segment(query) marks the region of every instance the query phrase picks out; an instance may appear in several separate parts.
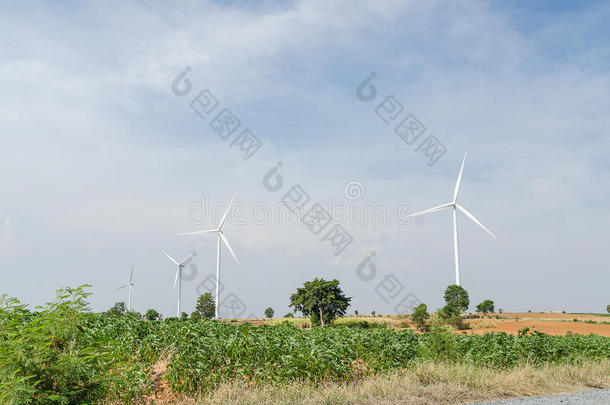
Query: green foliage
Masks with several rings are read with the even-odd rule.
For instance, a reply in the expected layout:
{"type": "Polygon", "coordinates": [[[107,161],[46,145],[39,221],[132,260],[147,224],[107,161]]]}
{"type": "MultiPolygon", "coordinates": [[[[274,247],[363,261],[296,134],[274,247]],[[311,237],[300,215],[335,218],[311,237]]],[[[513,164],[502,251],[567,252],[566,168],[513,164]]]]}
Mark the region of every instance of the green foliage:
{"type": "Polygon", "coordinates": [[[487,299],[477,305],[476,310],[478,312],[480,312],[484,314],[493,313],[494,313],[494,302],[491,300],[487,299]]]}
{"type": "Polygon", "coordinates": [[[161,320],[161,314],[157,311],[154,309],[148,309],[146,313],[145,314],[145,318],[149,321],[161,320]]]}
{"type": "Polygon", "coordinates": [[[317,278],[312,281],[305,282],[303,287],[297,289],[297,292],[290,297],[290,306],[301,312],[306,316],[310,316],[312,325],[320,325],[330,324],[335,318],[344,316],[351,300],[351,297],[346,297],[339,286],[339,280],[328,281],[317,278]]]}
{"type": "Polygon", "coordinates": [[[447,287],[444,296],[444,298],[447,305],[446,305],[452,313],[456,312],[458,313],[465,312],[468,308],[470,303],[467,291],[463,287],[456,285],[451,285],[447,287]]]}
{"type": "Polygon", "coordinates": [[[216,306],[215,305],[215,301],[210,292],[206,292],[199,297],[197,301],[196,307],[196,311],[200,314],[202,318],[209,319],[213,318],[215,315],[216,306]]]}
{"type": "Polygon", "coordinates": [[[372,311],[371,314],[374,318],[376,314],[376,311],[372,311]]]}
{"type": "Polygon", "coordinates": [[[183,320],[187,320],[189,316],[186,312],[182,312],[180,316],[180,319],[183,320]]]}
{"type": "Polygon", "coordinates": [[[286,314],[285,313],[284,318],[293,318],[294,316],[292,312],[290,312],[286,314]]]}
{"type": "Polygon", "coordinates": [[[147,397],[159,382],[151,372],[160,361],[168,365],[162,377],[175,393],[198,394],[209,392],[222,383],[245,382],[249,385],[276,384],[303,381],[317,384],[354,381],[366,375],[408,368],[419,362],[449,361],[496,368],[581,362],[586,359],[606,359],[610,357],[610,338],[593,335],[551,336],[526,330],[516,336],[500,333],[461,336],[453,333],[437,319],[432,320],[430,333],[418,334],[408,330],[395,330],[382,326],[373,328],[371,322],[327,328],[302,329],[287,321],[277,326],[224,323],[210,320],[180,321],[175,318],[151,323],[136,316],[108,316],[88,312],[87,293],[81,288],[59,290],[57,299],[34,314],[16,300],[0,297],[0,404],[146,403],[147,397]]]}
{"type": "Polygon", "coordinates": [[[110,316],[121,316],[125,314],[126,312],[126,306],[124,302],[117,302],[109,310],[105,312],[105,315],[110,316]]]}
{"type": "Polygon", "coordinates": [[[191,319],[195,321],[200,321],[202,319],[201,314],[197,311],[193,311],[190,316],[191,319]]]}
{"type": "Polygon", "coordinates": [[[96,349],[84,328],[89,315],[86,299],[89,294],[85,290],[88,284],[75,289],[67,288],[59,289],[55,300],[38,309],[36,315],[32,314],[17,300],[4,297],[0,298],[0,403],[13,403],[56,404],[93,402],[103,398],[112,380],[112,376],[109,372],[112,358],[107,351],[96,349]]]}
{"type": "Polygon", "coordinates": [[[355,310],[354,313],[357,317],[359,312],[358,311],[358,310],[355,310]]]}
{"type": "Polygon", "coordinates": [[[609,314],[610,312],[610,304],[608,305],[607,305],[606,309],[609,314]]]}
{"type": "Polygon", "coordinates": [[[428,313],[426,304],[423,303],[416,307],[411,317],[412,321],[415,323],[416,327],[419,331],[427,331],[429,328],[428,321],[430,317],[429,313],[428,313]]]}
{"type": "Polygon", "coordinates": [[[266,310],[265,308],[265,316],[268,318],[273,318],[274,314],[274,310],[270,307],[269,306],[266,310]]]}

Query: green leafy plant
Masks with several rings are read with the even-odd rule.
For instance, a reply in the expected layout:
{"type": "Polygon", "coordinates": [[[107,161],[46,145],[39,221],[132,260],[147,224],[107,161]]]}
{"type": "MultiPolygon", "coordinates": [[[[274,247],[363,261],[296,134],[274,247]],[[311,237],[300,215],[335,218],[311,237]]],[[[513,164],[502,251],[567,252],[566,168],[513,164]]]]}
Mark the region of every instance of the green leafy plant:
{"type": "Polygon", "coordinates": [[[274,310],[270,307],[269,307],[265,309],[265,316],[268,318],[273,318],[274,314],[274,310]]]}

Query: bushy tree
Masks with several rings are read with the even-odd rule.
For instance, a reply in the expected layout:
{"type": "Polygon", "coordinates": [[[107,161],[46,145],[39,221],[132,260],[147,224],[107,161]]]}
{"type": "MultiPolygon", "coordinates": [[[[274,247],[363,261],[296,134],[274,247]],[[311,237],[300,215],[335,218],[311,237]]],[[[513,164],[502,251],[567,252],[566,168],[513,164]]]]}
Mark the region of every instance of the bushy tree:
{"type": "Polygon", "coordinates": [[[265,311],[265,316],[268,318],[273,318],[274,314],[274,310],[270,307],[268,307],[265,311]]]}
{"type": "Polygon", "coordinates": [[[357,316],[358,316],[359,313],[358,310],[355,310],[354,312],[356,317],[357,316]]]}
{"type": "Polygon", "coordinates": [[[188,314],[186,312],[182,312],[180,318],[182,320],[187,320],[188,318],[188,314]]]}
{"type": "Polygon", "coordinates": [[[196,311],[200,314],[202,318],[209,319],[213,318],[215,315],[215,301],[210,292],[206,292],[199,297],[197,301],[196,307],[196,311]]]}
{"type": "Polygon", "coordinates": [[[609,306],[608,304],[606,308],[608,313],[610,313],[610,303],[609,306]]]}
{"type": "Polygon", "coordinates": [[[290,312],[286,314],[285,313],[284,318],[293,318],[294,316],[292,312],[290,312]]]}
{"type": "Polygon", "coordinates": [[[159,320],[161,319],[161,314],[157,311],[154,309],[149,309],[145,314],[145,318],[150,321],[159,320]]]}
{"type": "Polygon", "coordinates": [[[312,325],[321,325],[330,324],[335,318],[344,316],[351,300],[351,297],[346,297],[339,286],[339,282],[337,279],[329,281],[317,278],[312,281],[305,282],[303,287],[297,289],[296,293],[291,295],[290,300],[290,306],[301,312],[306,316],[310,316],[312,325]]]}
{"type": "Polygon", "coordinates": [[[376,314],[376,311],[372,311],[372,313],[371,313],[374,318],[376,314]]]}
{"type": "Polygon", "coordinates": [[[487,299],[477,305],[476,310],[478,312],[480,312],[484,314],[490,313],[494,313],[495,308],[494,307],[494,302],[491,300],[487,299]]]}
{"type": "Polygon", "coordinates": [[[107,402],[107,394],[114,382],[113,369],[116,360],[111,351],[101,343],[93,343],[88,333],[88,320],[94,317],[89,312],[87,284],[76,288],[63,288],[57,291],[56,299],[42,307],[38,307],[35,315],[17,300],[0,295],[0,404],[91,404],[107,402]]]}
{"type": "Polygon", "coordinates": [[[445,293],[444,298],[446,302],[445,312],[455,314],[460,314],[461,312],[465,312],[468,308],[470,303],[468,294],[466,290],[462,287],[457,285],[451,285],[447,287],[445,293]]]}
{"type": "Polygon", "coordinates": [[[121,316],[125,314],[126,312],[126,306],[124,302],[117,302],[107,311],[104,314],[108,316],[121,316]]]}
{"type": "Polygon", "coordinates": [[[427,305],[422,303],[416,307],[411,317],[412,320],[415,324],[417,329],[421,331],[426,331],[429,329],[428,320],[431,317],[427,311],[427,305]]]}
{"type": "Polygon", "coordinates": [[[190,316],[191,319],[195,321],[198,321],[202,319],[201,314],[197,311],[193,311],[190,316]]]}

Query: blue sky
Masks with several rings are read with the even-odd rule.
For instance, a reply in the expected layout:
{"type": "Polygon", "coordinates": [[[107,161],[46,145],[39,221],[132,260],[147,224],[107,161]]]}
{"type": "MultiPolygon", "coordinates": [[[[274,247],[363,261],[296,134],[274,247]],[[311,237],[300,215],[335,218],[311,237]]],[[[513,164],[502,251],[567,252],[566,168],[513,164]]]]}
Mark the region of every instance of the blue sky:
{"type": "MultiPolygon", "coordinates": [[[[93,283],[92,307],[99,311],[126,297],[113,291],[126,279],[132,261],[136,262],[136,310],[155,307],[168,315],[174,311],[173,270],[161,249],[182,257],[196,249],[197,276],[184,284],[183,306],[191,312],[200,282],[215,269],[215,242],[208,238],[177,238],[175,234],[215,225],[210,217],[195,224],[186,212],[201,195],[224,205],[236,191],[243,213],[256,202],[277,206],[284,192],[272,193],[263,188],[262,177],[280,160],[287,188],[298,183],[316,200],[358,204],[408,205],[413,211],[449,201],[463,154],[468,151],[460,201],[499,237],[495,241],[462,216],[459,220],[463,282],[475,304],[489,297],[506,310],[602,311],[608,303],[608,194],[610,48],[607,23],[610,6],[603,2],[524,1],[502,2],[345,2],[299,1],[295,2],[192,2],[170,7],[162,3],[53,3],[21,2],[3,6],[0,15],[0,127],[0,179],[5,191],[0,202],[0,270],[5,274],[0,290],[34,305],[49,300],[57,287],[93,283]],[[209,127],[212,116],[202,120],[188,105],[195,95],[206,88],[264,143],[248,161],[209,127]],[[432,167],[415,147],[406,144],[374,113],[378,103],[391,94],[405,107],[402,116],[413,113],[448,150],[432,167]],[[367,104],[356,97],[356,87],[373,71],[378,97],[367,104]],[[171,91],[171,82],[189,65],[190,95],[180,98],[171,91]],[[364,185],[365,195],[355,203],[346,199],[343,188],[352,180],[364,185]]],[[[338,257],[303,225],[227,224],[227,233],[241,262],[238,267],[224,251],[222,281],[245,304],[247,314],[261,315],[267,306],[286,313],[289,295],[304,281],[317,276],[340,279],[358,311],[394,312],[396,301],[410,291],[433,309],[442,305],[442,290],[454,280],[450,213],[441,211],[414,223],[371,224],[340,222],[355,241],[338,257]],[[390,274],[404,286],[395,299],[384,301],[375,288],[390,274]],[[358,278],[355,269],[374,250],[378,276],[369,282],[358,278]]]]}

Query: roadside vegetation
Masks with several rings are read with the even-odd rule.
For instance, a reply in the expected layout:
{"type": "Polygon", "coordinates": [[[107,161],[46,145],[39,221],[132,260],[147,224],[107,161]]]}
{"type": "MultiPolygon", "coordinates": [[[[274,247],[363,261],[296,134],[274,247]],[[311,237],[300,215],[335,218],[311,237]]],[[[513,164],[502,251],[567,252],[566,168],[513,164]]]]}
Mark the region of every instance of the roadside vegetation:
{"type": "MultiPolygon", "coordinates": [[[[212,403],[221,403],[227,391],[237,386],[249,388],[238,392],[270,396],[267,402],[274,402],[278,387],[320,393],[328,388],[340,396],[345,387],[380,384],[380,393],[395,385],[418,383],[429,387],[440,382],[469,386],[483,383],[483,376],[520,375],[518,370],[526,370],[543,375],[548,370],[578,370],[583,366],[603,376],[583,384],[609,385],[610,338],[593,335],[552,336],[537,332],[524,331],[517,336],[503,333],[487,333],[483,335],[464,335],[453,333],[440,317],[428,318],[425,306],[419,308],[423,333],[408,329],[398,329],[367,322],[368,327],[349,325],[350,318],[336,320],[336,316],[343,314],[349,301],[334,282],[317,282],[311,292],[301,290],[301,298],[291,299],[297,310],[306,309],[312,318],[325,326],[304,329],[288,321],[270,325],[254,326],[246,322],[239,325],[206,319],[209,314],[209,296],[200,301],[199,316],[163,319],[149,310],[144,318],[137,313],[125,312],[121,304],[104,313],[94,313],[89,310],[87,286],[59,290],[55,300],[32,311],[15,299],[0,297],[0,403],[18,404],[120,403],[140,403],[157,399],[201,398],[212,403]],[[313,292],[319,293],[326,304],[316,306],[313,292]]],[[[463,293],[453,287],[449,302],[463,303],[463,293]]]]}

